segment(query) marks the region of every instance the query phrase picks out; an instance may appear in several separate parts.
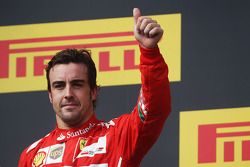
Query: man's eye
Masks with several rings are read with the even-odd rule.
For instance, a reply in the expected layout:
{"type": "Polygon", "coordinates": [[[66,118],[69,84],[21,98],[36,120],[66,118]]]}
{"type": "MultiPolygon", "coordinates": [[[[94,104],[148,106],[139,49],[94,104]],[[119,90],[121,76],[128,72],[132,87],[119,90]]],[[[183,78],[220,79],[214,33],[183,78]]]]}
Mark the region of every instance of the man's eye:
{"type": "Polygon", "coordinates": [[[54,88],[59,89],[61,89],[65,86],[62,84],[56,84],[55,83],[54,88]]]}
{"type": "Polygon", "coordinates": [[[74,84],[73,85],[73,86],[78,88],[83,86],[83,84],[81,83],[76,83],[74,84]]]}

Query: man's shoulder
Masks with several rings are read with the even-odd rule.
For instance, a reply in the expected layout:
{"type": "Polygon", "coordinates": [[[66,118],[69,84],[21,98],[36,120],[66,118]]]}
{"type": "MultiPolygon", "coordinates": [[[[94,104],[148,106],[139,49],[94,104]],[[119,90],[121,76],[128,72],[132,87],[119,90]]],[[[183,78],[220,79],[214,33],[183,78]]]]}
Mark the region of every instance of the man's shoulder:
{"type": "Polygon", "coordinates": [[[106,124],[110,124],[114,126],[115,127],[123,126],[125,124],[129,122],[133,114],[132,114],[133,111],[130,112],[132,113],[126,113],[123,114],[110,120],[109,122],[105,123],[106,124]]]}
{"type": "Polygon", "coordinates": [[[47,136],[50,136],[52,132],[51,132],[45,136],[34,142],[24,150],[26,151],[24,152],[28,153],[32,150],[39,146],[40,144],[41,143],[49,137],[47,136]]]}

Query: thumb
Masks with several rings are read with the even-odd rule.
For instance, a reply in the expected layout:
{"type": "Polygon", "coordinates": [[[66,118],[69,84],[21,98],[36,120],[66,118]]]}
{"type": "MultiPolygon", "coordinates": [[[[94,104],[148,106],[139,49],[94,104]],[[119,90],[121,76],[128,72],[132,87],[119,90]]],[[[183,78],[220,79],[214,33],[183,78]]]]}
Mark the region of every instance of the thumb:
{"type": "Polygon", "coordinates": [[[138,8],[134,8],[133,11],[134,23],[136,24],[138,19],[141,15],[141,13],[139,9],[138,8]]]}

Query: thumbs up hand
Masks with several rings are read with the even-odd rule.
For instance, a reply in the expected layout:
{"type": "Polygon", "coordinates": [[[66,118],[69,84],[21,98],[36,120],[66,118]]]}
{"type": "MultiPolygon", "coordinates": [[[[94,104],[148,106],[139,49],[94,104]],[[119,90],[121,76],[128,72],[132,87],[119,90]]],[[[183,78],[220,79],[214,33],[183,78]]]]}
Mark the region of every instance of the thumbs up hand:
{"type": "Polygon", "coordinates": [[[140,11],[138,8],[134,8],[133,10],[134,24],[134,34],[135,38],[139,43],[142,47],[149,48],[153,48],[157,47],[158,42],[159,42],[163,35],[163,30],[159,24],[154,20],[153,21],[150,17],[142,16],[140,11]]]}

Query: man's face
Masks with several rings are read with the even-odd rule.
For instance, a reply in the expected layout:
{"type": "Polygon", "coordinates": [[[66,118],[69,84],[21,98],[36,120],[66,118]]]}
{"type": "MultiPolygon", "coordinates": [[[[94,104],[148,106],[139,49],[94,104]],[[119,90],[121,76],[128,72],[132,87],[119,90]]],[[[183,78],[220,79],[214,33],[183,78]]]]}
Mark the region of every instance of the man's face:
{"type": "Polygon", "coordinates": [[[60,128],[66,129],[72,127],[77,127],[88,120],[92,115],[94,111],[92,101],[96,99],[96,89],[91,91],[88,79],[87,67],[83,64],[70,63],[68,64],[59,64],[54,66],[50,71],[49,75],[51,87],[51,92],[49,92],[49,97],[54,109],[58,126],[60,128]]]}

